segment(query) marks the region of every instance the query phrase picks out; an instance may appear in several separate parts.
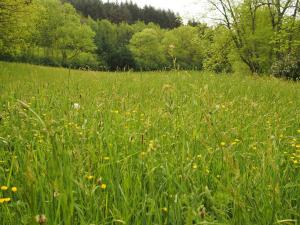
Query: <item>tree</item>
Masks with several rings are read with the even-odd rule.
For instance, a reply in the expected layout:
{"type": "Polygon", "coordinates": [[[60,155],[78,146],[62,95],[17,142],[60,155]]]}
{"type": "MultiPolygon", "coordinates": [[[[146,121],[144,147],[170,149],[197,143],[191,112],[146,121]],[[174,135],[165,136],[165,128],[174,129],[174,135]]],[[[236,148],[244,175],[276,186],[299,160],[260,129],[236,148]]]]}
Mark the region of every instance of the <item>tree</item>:
{"type": "Polygon", "coordinates": [[[233,45],[230,35],[229,31],[225,27],[221,25],[216,27],[215,29],[210,29],[206,30],[206,32],[201,35],[205,48],[204,69],[210,71],[218,73],[228,73],[233,71],[230,55],[232,53],[233,45]]]}
{"type": "Polygon", "coordinates": [[[166,57],[164,53],[163,46],[161,42],[162,38],[162,31],[150,28],[147,28],[142,31],[137,33],[133,35],[132,39],[130,41],[129,47],[134,57],[136,63],[139,69],[146,70],[155,70],[162,69],[166,64],[166,57]]]}
{"type": "MultiPolygon", "coordinates": [[[[282,56],[279,50],[282,46],[282,43],[280,35],[283,31],[283,25],[286,18],[292,16],[295,22],[299,8],[299,0],[249,0],[245,0],[237,4],[231,0],[218,0],[210,2],[220,14],[222,18],[220,19],[226,26],[230,32],[233,41],[241,59],[249,68],[254,73],[267,72],[269,71],[273,60],[278,61],[282,56]]],[[[293,39],[291,32],[289,36],[290,46],[293,39]]]]}
{"type": "Polygon", "coordinates": [[[37,45],[43,47],[45,51],[44,57],[49,58],[53,58],[55,53],[58,51],[61,53],[61,64],[66,66],[70,64],[72,59],[76,58],[80,53],[87,52],[92,52],[95,48],[93,40],[95,34],[92,30],[87,24],[82,24],[80,16],[76,12],[72,5],[66,3],[62,3],[57,0],[48,0],[46,1],[42,1],[43,9],[40,18],[40,22],[37,29],[38,31],[38,38],[37,45]]]}
{"type": "Polygon", "coordinates": [[[35,22],[35,14],[34,10],[36,5],[32,3],[28,0],[27,1],[23,0],[2,0],[0,3],[0,51],[2,56],[13,55],[18,55],[26,43],[26,41],[31,35],[32,29],[33,31],[33,26],[32,26],[35,22]]]}
{"type": "Polygon", "coordinates": [[[204,52],[201,43],[201,41],[198,35],[197,28],[189,26],[182,26],[167,32],[163,40],[165,51],[168,56],[169,61],[174,67],[178,67],[184,69],[202,69],[203,57],[204,52]]]}

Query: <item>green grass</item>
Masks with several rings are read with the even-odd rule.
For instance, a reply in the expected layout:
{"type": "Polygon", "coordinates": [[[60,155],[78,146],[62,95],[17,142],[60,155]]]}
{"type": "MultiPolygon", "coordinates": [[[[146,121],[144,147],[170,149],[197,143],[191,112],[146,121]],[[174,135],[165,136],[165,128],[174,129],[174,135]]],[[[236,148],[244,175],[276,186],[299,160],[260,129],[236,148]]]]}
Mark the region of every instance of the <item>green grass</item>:
{"type": "Polygon", "coordinates": [[[126,224],[131,225],[233,224],[240,225],[300,224],[300,112],[300,84],[270,78],[218,75],[196,72],[126,73],[104,73],[72,71],[70,77],[67,70],[19,64],[0,63],[0,185],[10,187],[5,191],[0,191],[0,198],[10,197],[12,201],[0,203],[0,223],[4,225],[36,224],[34,216],[45,214],[48,225],[126,224]],[[19,189],[15,194],[10,190],[13,185],[19,189]],[[80,109],[74,109],[74,103],[80,103],[80,109]],[[101,188],[101,184],[107,184],[106,189],[101,188]]]}

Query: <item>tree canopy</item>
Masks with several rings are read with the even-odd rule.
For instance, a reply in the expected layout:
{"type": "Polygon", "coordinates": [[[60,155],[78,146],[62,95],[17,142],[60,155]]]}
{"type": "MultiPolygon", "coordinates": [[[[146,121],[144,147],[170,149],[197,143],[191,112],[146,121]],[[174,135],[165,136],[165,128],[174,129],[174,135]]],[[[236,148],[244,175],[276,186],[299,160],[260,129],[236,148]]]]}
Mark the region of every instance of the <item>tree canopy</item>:
{"type": "Polygon", "coordinates": [[[131,2],[121,3],[106,3],[96,0],[3,0],[0,4],[0,59],[77,68],[87,68],[97,70],[169,70],[173,69],[194,70],[208,70],[218,73],[227,73],[236,72],[260,74],[267,74],[294,79],[300,79],[300,37],[299,0],[243,0],[238,2],[231,0],[209,0],[219,14],[219,23],[213,26],[209,26],[196,20],[190,20],[187,25],[183,25],[177,15],[170,11],[158,10],[149,6],[142,8],[131,2]]]}

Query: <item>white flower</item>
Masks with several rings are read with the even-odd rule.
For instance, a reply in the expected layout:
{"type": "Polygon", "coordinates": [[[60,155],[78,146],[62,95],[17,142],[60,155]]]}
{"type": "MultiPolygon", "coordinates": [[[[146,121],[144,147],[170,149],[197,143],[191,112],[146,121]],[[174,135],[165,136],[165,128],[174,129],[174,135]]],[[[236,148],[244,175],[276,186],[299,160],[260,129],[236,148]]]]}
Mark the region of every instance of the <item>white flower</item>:
{"type": "Polygon", "coordinates": [[[74,103],[73,106],[74,109],[79,110],[80,108],[80,104],[78,103],[74,103]]]}

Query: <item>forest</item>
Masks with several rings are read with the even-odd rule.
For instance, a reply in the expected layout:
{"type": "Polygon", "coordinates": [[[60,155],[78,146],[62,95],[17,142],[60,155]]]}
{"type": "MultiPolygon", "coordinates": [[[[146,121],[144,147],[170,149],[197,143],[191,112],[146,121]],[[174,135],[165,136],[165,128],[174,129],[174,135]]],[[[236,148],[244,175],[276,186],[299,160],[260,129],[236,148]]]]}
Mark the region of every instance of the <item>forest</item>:
{"type": "Polygon", "coordinates": [[[216,13],[215,24],[209,25],[199,22],[191,21],[186,25],[182,23],[182,19],[175,13],[146,6],[140,9],[135,3],[106,3],[96,0],[71,0],[67,1],[53,0],[3,0],[0,4],[0,59],[6,61],[14,61],[45,65],[106,71],[125,70],[147,71],[154,70],[205,70],[220,73],[230,73],[234,72],[258,74],[271,74],[278,77],[283,77],[296,80],[300,77],[300,39],[299,0],[243,0],[237,3],[231,0],[210,0],[210,4],[216,13]]]}

